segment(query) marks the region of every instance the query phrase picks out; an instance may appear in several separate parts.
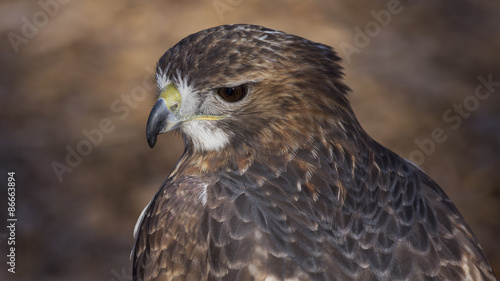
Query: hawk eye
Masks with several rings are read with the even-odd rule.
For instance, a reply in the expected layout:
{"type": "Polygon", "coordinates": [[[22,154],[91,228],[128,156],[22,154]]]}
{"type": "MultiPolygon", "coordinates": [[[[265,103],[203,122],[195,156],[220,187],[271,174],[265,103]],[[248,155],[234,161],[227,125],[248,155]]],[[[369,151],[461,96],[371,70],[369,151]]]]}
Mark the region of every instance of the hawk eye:
{"type": "Polygon", "coordinates": [[[217,89],[217,93],[220,97],[226,101],[230,102],[234,102],[238,101],[242,99],[246,96],[247,92],[247,88],[244,84],[239,86],[233,87],[225,87],[219,88],[217,89]]]}

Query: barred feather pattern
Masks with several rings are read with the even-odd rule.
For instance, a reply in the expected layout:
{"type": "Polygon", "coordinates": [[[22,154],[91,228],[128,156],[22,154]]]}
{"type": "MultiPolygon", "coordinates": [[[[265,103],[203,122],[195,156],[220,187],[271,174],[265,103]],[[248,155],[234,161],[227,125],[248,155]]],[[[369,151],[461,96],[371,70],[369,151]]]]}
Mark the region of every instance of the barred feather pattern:
{"type": "MultiPolygon", "coordinates": [[[[310,148],[301,148],[288,157],[271,157],[255,160],[242,171],[236,163],[229,169],[212,175],[184,176],[181,172],[166,182],[149,207],[137,241],[135,264],[137,280],[496,280],[473,234],[447,196],[427,175],[383,147],[379,146],[377,153],[368,153],[355,165],[349,162],[350,157],[323,146],[315,156],[310,148]],[[208,184],[206,205],[201,204],[198,195],[204,184],[208,184]],[[337,168],[350,166],[352,171],[337,168]]],[[[185,155],[179,166],[189,165],[189,156],[185,155]]]]}

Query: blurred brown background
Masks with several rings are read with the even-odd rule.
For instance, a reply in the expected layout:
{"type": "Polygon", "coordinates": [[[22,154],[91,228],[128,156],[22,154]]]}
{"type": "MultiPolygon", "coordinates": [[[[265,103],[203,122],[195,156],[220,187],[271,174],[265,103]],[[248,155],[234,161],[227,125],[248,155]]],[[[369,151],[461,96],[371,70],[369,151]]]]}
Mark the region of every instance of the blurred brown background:
{"type": "Polygon", "coordinates": [[[292,33],[333,46],[344,60],[347,84],[352,87],[351,102],[360,122],[373,137],[399,154],[420,164],[448,193],[474,230],[496,272],[500,273],[500,178],[497,168],[500,163],[500,86],[496,81],[480,88],[479,97],[474,92],[482,80],[500,81],[500,3],[494,0],[420,1],[329,1],[303,0],[260,1],[240,0],[192,1],[92,1],[43,0],[39,1],[0,1],[0,8],[0,140],[1,178],[0,280],[95,280],[114,281],[131,280],[129,254],[133,244],[132,231],[139,213],[156,191],[183,150],[181,138],[163,134],[154,150],[148,148],[145,136],[145,125],[153,100],[154,90],[150,72],[159,57],[171,46],[187,35],[212,26],[229,23],[253,23],[292,33]],[[8,274],[6,266],[6,195],[7,173],[10,169],[16,172],[17,188],[16,275],[8,274]],[[436,128],[446,136],[430,141],[436,128]],[[85,155],[80,159],[68,153],[78,150],[85,155]]]}

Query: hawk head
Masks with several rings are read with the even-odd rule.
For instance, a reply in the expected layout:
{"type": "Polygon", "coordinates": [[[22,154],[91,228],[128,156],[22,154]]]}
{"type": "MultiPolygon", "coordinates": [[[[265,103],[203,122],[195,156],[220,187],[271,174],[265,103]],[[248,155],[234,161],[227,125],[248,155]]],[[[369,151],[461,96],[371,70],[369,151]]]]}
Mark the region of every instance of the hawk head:
{"type": "Polygon", "coordinates": [[[338,57],[331,47],[282,32],[254,25],[226,25],[212,28],[190,35],[168,50],[158,62],[156,77],[159,90],[158,99],[149,117],[147,128],[147,137],[150,148],[155,145],[158,134],[178,129],[184,137],[187,148],[195,152],[206,153],[230,149],[234,151],[242,147],[282,153],[292,150],[312,138],[318,141],[326,141],[325,136],[334,134],[340,138],[346,138],[347,134],[361,130],[347,101],[346,94],[350,89],[341,82],[342,74],[338,57]]]}

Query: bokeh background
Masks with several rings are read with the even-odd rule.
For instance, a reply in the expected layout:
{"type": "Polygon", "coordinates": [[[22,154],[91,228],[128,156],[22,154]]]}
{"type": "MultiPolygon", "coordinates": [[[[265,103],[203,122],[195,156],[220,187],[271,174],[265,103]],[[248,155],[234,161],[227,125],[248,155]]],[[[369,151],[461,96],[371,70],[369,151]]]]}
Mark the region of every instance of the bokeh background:
{"type": "Polygon", "coordinates": [[[145,124],[154,100],[154,85],[151,72],[158,58],[171,46],[187,35],[212,26],[230,23],[253,23],[292,33],[333,46],[343,58],[347,82],[353,90],[350,98],[354,109],[363,126],[375,139],[406,158],[411,158],[436,180],[449,195],[474,230],[496,272],[500,273],[500,91],[499,83],[482,88],[483,101],[474,96],[480,77],[500,82],[500,2],[494,0],[418,1],[335,1],[301,0],[130,1],[120,0],[97,1],[41,0],[37,1],[0,1],[0,226],[0,280],[93,280],[116,281],[131,280],[131,265],[129,254],[133,244],[132,231],[140,212],[157,190],[182,151],[182,140],[170,134],[162,135],[154,151],[148,148],[145,136],[145,124]],[[17,185],[16,274],[8,274],[6,264],[7,245],[6,206],[7,171],[16,171],[17,185]],[[443,130],[447,140],[431,144],[429,140],[437,127],[443,130]],[[80,160],[69,152],[79,150],[85,154],[80,160]],[[427,144],[424,150],[418,142],[427,144]]]}

